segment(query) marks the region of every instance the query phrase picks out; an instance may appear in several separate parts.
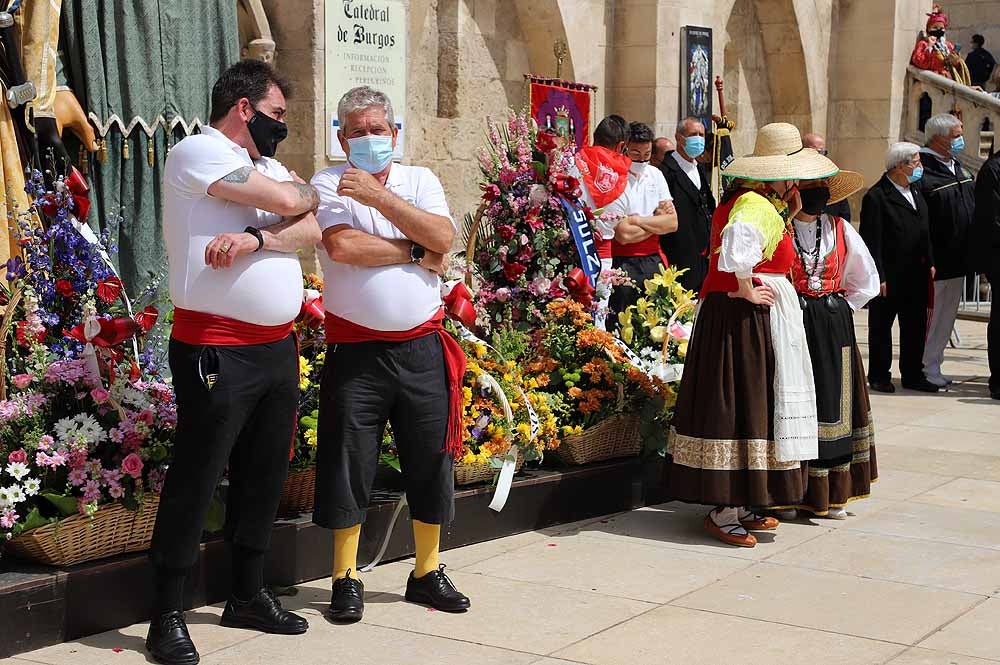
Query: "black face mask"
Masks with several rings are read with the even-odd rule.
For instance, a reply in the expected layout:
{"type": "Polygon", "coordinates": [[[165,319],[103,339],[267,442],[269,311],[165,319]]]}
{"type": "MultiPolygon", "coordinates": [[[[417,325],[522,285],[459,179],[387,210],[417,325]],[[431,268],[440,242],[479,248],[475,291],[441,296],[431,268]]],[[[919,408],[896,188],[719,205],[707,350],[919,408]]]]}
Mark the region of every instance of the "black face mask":
{"type": "Polygon", "coordinates": [[[287,125],[254,109],[255,113],[247,124],[250,134],[259,153],[265,157],[271,157],[275,155],[278,144],[286,138],[288,133],[287,125]]]}
{"type": "Polygon", "coordinates": [[[941,29],[935,29],[937,30],[932,30],[928,32],[928,35],[936,37],[940,39],[940,38],[944,37],[945,33],[945,30],[941,29]]]}
{"type": "Polygon", "coordinates": [[[802,211],[809,215],[818,215],[822,213],[826,206],[830,198],[830,191],[828,187],[818,187],[814,188],[800,190],[800,194],[802,205],[802,211]]]}

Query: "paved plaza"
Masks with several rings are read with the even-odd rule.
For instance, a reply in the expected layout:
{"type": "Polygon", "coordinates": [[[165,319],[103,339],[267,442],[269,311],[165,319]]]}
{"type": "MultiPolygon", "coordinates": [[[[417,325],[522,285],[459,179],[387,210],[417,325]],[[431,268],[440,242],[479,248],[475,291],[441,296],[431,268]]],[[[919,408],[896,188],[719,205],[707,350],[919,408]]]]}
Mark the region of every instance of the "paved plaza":
{"type": "MultiPolygon", "coordinates": [[[[473,599],[472,612],[449,616],[402,602],[410,561],[390,563],[365,576],[367,612],[363,623],[345,627],[327,624],[321,613],[329,598],[329,579],[305,584],[284,605],[303,612],[312,624],[305,638],[280,637],[218,627],[221,606],[203,607],[187,614],[191,632],[206,664],[455,665],[653,665],[863,665],[987,665],[1000,659],[1000,404],[986,398],[985,324],[960,322],[962,349],[950,349],[944,371],[959,381],[950,391],[933,396],[907,392],[873,396],[880,478],[870,499],[850,504],[848,521],[806,519],[782,524],[775,533],[758,534],[759,546],[746,551],[710,541],[701,531],[702,507],[667,504],[453,550],[443,556],[458,587],[473,599]]],[[[142,648],[146,625],[136,625],[0,662],[90,665],[148,663],[142,648]]],[[[860,340],[867,338],[862,315],[858,324],[860,340]]]]}

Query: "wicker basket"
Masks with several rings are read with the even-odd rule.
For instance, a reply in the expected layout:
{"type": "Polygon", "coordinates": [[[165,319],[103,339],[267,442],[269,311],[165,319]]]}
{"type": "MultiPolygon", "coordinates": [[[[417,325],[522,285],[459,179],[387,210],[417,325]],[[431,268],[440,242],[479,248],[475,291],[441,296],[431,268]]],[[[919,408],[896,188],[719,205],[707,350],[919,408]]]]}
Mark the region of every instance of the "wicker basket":
{"type": "Polygon", "coordinates": [[[315,466],[304,470],[290,471],[285,480],[279,505],[279,514],[287,516],[312,511],[315,499],[314,495],[316,472],[315,466]]]}
{"type": "MultiPolygon", "coordinates": [[[[500,470],[489,465],[456,463],[454,466],[455,480],[455,486],[465,486],[479,483],[492,482],[500,470]]],[[[524,464],[525,460],[523,453],[519,449],[515,468],[515,473],[519,473],[524,464]]]]}
{"type": "Polygon", "coordinates": [[[616,458],[637,456],[641,449],[640,420],[638,414],[624,414],[610,417],[577,435],[566,437],[555,451],[556,455],[566,464],[579,465],[616,458]]]}
{"type": "Polygon", "coordinates": [[[159,503],[159,495],[147,494],[139,510],[131,511],[119,503],[101,507],[92,518],[77,515],[30,531],[7,542],[7,552],[18,557],[47,565],[66,566],[126,553],[141,552],[149,549],[159,503]]]}

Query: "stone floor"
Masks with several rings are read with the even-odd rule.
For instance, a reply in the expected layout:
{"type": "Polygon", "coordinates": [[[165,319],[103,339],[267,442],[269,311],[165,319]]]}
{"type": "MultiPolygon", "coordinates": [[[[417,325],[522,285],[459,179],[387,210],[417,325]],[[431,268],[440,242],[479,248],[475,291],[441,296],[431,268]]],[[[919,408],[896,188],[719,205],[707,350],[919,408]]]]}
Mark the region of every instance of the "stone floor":
{"type": "MultiPolygon", "coordinates": [[[[409,561],[381,566],[364,578],[369,593],[366,620],[352,627],[330,626],[320,614],[328,599],[329,579],[303,585],[285,605],[303,611],[313,626],[304,638],[267,636],[218,627],[219,606],[191,611],[188,621],[206,664],[309,663],[338,665],[427,664],[567,665],[718,664],[762,665],[801,664],[983,665],[1000,661],[1000,404],[986,399],[985,324],[960,323],[963,348],[949,350],[945,371],[959,381],[948,393],[927,395],[904,392],[873,396],[881,477],[872,498],[852,504],[848,521],[805,519],[784,524],[752,550],[731,549],[706,539],[700,529],[700,507],[668,504],[454,550],[443,555],[458,586],[473,598],[473,610],[465,615],[445,615],[401,602],[409,561]]],[[[142,647],[146,626],[136,626],[29,653],[3,663],[100,664],[147,663],[142,647]]],[[[865,340],[864,316],[859,319],[859,338],[865,340]]]]}

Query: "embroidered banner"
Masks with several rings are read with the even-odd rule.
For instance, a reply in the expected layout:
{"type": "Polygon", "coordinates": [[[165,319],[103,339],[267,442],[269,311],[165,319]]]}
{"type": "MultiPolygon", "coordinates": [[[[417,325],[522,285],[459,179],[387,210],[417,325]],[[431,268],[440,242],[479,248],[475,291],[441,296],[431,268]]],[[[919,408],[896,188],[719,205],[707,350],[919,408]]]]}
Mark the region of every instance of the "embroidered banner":
{"type": "Polygon", "coordinates": [[[597,87],[591,85],[556,79],[525,75],[529,85],[529,102],[532,116],[540,129],[548,128],[563,136],[572,139],[578,148],[589,144],[591,131],[590,123],[592,96],[597,87]]]}

